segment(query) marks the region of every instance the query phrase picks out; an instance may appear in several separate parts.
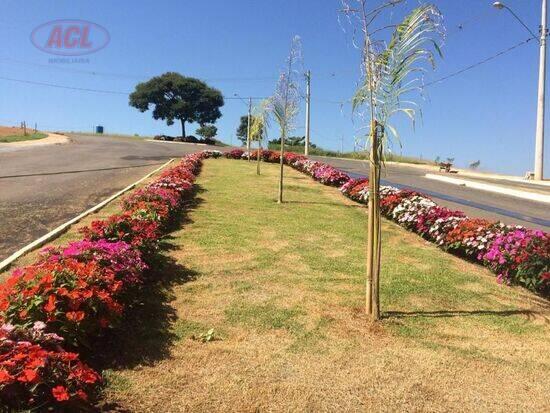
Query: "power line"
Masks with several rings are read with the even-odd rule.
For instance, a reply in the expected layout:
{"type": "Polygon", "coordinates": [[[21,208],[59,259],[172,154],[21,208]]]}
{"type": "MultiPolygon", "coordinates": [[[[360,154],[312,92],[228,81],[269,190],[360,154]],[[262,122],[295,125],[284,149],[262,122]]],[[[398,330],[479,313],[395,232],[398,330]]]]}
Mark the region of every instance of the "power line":
{"type": "MultiPolygon", "coordinates": [[[[475,63],[465,67],[459,70],[432,81],[424,84],[421,88],[426,88],[442,82],[449,79],[487,63],[518,48],[527,44],[534,39],[532,37],[527,39],[499,52],[484,59],[475,63]]],[[[342,105],[347,103],[351,103],[351,99],[337,101],[316,99],[321,102],[337,104],[342,105]]]]}
{"type": "Polygon", "coordinates": [[[464,68],[445,76],[430,82],[424,84],[423,88],[425,88],[444,81],[448,79],[456,76],[489,62],[530,42],[534,38],[530,38],[506,49],[501,51],[478,62],[470,65],[464,68]]]}
{"type": "MultiPolygon", "coordinates": [[[[66,72],[97,76],[120,78],[135,80],[144,80],[152,77],[155,75],[142,75],[107,72],[84,70],[75,68],[61,67],[50,64],[32,62],[15,59],[0,57],[0,61],[9,62],[23,65],[47,68],[66,72]]],[[[271,81],[279,79],[275,76],[263,76],[259,77],[228,77],[204,78],[203,81],[218,81],[223,82],[240,81],[244,82],[263,81],[271,81]]]]}
{"type": "MultiPolygon", "coordinates": [[[[118,91],[112,90],[99,89],[76,87],[70,86],[53,83],[36,81],[21,79],[12,78],[8,77],[0,76],[0,80],[12,81],[15,82],[56,88],[72,90],[88,92],[101,93],[119,95],[123,95],[127,96],[131,94],[131,92],[118,91]]],[[[246,99],[259,100],[265,99],[268,97],[252,96],[247,96],[246,99]]],[[[241,99],[241,97],[222,96],[226,100],[237,100],[241,99]]]]}
{"type": "Polygon", "coordinates": [[[76,87],[69,86],[51,83],[45,82],[33,81],[29,80],[12,78],[0,76],[0,79],[10,81],[28,84],[43,86],[65,89],[81,91],[90,92],[110,94],[127,95],[131,94],[128,92],[116,91],[110,90],[96,89],[76,87]]]}
{"type": "MultiPolygon", "coordinates": [[[[520,47],[530,42],[534,38],[529,38],[508,48],[503,50],[480,61],[470,65],[457,71],[423,85],[423,89],[437,84],[487,63],[520,47]]],[[[129,95],[130,92],[117,91],[113,90],[98,89],[77,87],[70,86],[53,83],[28,80],[0,76],[0,80],[12,81],[15,82],[70,90],[74,90],[84,92],[89,92],[118,95],[129,95]]],[[[316,99],[313,100],[342,105],[351,102],[351,100],[344,100],[336,101],[316,99]]],[[[243,97],[228,97],[224,96],[224,99],[229,100],[239,100],[243,97]]],[[[261,100],[267,97],[245,97],[255,100],[261,100]]]]}

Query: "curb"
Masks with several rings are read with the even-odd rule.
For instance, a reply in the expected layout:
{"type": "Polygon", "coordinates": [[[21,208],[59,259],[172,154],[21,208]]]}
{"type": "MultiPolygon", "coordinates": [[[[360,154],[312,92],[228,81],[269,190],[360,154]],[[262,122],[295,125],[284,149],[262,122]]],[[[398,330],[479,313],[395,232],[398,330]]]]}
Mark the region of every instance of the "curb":
{"type": "Polygon", "coordinates": [[[78,222],[85,217],[99,210],[112,201],[119,197],[156,173],[174,161],[174,157],[158,168],[149,173],[137,181],[131,184],[102,201],[93,207],[87,210],[44,235],[17,251],[1,262],[0,263],[0,273],[5,270],[16,260],[27,253],[40,247],[55,238],[70,228],[74,224],[78,222]]]}
{"type": "Polygon", "coordinates": [[[203,143],[182,142],[170,141],[166,141],[150,139],[146,139],[144,140],[148,142],[159,143],[165,143],[176,144],[193,145],[197,145],[208,146],[207,144],[203,143]]]}
{"type": "Polygon", "coordinates": [[[507,188],[500,186],[483,183],[461,179],[453,178],[429,173],[424,176],[429,179],[436,180],[452,184],[490,192],[497,193],[538,202],[546,203],[550,204],[550,195],[524,191],[507,188]]]}

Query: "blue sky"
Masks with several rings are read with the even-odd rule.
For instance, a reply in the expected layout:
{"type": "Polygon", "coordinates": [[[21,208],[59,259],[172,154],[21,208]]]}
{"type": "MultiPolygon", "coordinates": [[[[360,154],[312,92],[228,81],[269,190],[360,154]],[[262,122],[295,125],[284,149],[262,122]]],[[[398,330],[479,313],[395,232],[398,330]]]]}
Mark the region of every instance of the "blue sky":
{"type": "MultiPolygon", "coordinates": [[[[359,78],[359,52],[351,45],[351,35],[343,31],[338,19],[339,0],[251,0],[91,2],[28,0],[24,2],[9,0],[3,2],[0,30],[4,42],[0,54],[0,77],[46,82],[76,87],[131,92],[138,81],[171,70],[203,79],[229,96],[268,96],[273,93],[279,71],[283,67],[292,37],[297,34],[302,37],[304,68],[312,70],[312,139],[315,144],[338,150],[343,136],[345,150],[351,150],[361,121],[352,119],[350,106],[342,106],[333,102],[349,99],[359,78]],[[107,47],[87,57],[88,62],[55,64],[49,61],[53,56],[36,49],[30,41],[31,32],[39,25],[54,19],[83,19],[98,23],[109,31],[111,39],[107,47]],[[120,76],[89,75],[78,70],[124,74],[120,76]]],[[[481,66],[428,88],[425,100],[420,100],[424,115],[414,130],[406,122],[398,122],[403,144],[402,153],[425,158],[454,157],[460,166],[480,159],[482,169],[519,174],[532,169],[533,160],[538,68],[538,46],[533,41],[481,66]]],[[[102,124],[108,133],[180,134],[179,125],[170,126],[128,106],[127,96],[75,91],[21,83],[0,79],[0,124],[16,124],[23,120],[49,130],[91,130],[93,125],[102,124]]],[[[507,12],[495,10],[487,0],[435,0],[443,14],[448,35],[436,72],[426,74],[426,82],[445,76],[527,39],[529,35],[507,12]]],[[[240,116],[246,113],[246,105],[238,100],[227,100],[218,123],[220,137],[227,142],[236,142],[235,132],[240,116]]],[[[536,32],[540,18],[540,0],[506,0],[507,4],[536,32]]],[[[411,10],[419,1],[409,0],[402,10],[411,10]]],[[[549,159],[545,167],[546,177],[550,174],[549,159]]],[[[550,152],[548,143],[545,151],[547,160],[550,152]]],[[[197,125],[190,125],[187,130],[192,132],[197,125]]],[[[303,125],[303,115],[297,123],[303,125]]]]}

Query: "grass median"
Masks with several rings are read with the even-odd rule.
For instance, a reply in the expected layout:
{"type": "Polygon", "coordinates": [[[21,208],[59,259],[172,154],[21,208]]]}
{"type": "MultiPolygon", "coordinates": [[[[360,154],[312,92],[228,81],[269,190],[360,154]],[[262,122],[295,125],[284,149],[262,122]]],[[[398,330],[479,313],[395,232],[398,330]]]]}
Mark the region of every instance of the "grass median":
{"type": "Polygon", "coordinates": [[[48,135],[47,134],[36,132],[37,133],[33,133],[26,135],[21,134],[4,136],[0,136],[0,143],[9,143],[26,141],[35,140],[39,140],[44,138],[48,135]]]}
{"type": "Polygon", "coordinates": [[[150,355],[150,360],[107,370],[106,403],[133,411],[156,411],[162,405],[164,411],[321,411],[412,410],[446,411],[513,410],[542,411],[549,408],[546,392],[549,386],[549,303],[524,290],[498,285],[486,270],[445,253],[395,225],[384,221],[381,299],[384,319],[378,324],[369,323],[364,316],[366,209],[342,197],[335,188],[325,187],[290,169],[286,169],[285,204],[276,204],[277,165],[262,165],[262,176],[256,176],[254,163],[226,160],[208,160],[198,180],[197,207],[191,211],[185,224],[167,239],[169,258],[194,277],[177,277],[162,296],[165,331],[159,336],[154,316],[143,320],[142,330],[155,332],[155,337],[133,338],[140,349],[150,355]],[[164,350],[155,356],[155,348],[164,350]]]}

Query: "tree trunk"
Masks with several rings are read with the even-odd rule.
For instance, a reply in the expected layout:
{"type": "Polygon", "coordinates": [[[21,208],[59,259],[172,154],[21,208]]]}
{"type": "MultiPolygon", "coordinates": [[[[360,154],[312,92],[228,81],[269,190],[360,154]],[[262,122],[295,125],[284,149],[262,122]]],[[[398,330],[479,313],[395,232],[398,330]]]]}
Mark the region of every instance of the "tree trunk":
{"type": "Polygon", "coordinates": [[[185,121],[184,119],[180,119],[182,128],[182,138],[185,138],[186,137],[185,126],[185,121]]]}
{"type": "Polygon", "coordinates": [[[371,142],[369,166],[369,190],[368,213],[367,252],[367,280],[366,303],[366,312],[374,320],[378,320],[380,316],[379,285],[381,249],[381,223],[379,191],[380,181],[380,148],[379,133],[376,121],[371,122],[371,142]]]}
{"type": "Polygon", "coordinates": [[[282,131],[281,135],[280,154],[280,171],[279,182],[278,199],[278,203],[282,203],[283,201],[283,187],[284,167],[283,169],[284,163],[284,151],[285,139],[286,131],[282,131]]]}

